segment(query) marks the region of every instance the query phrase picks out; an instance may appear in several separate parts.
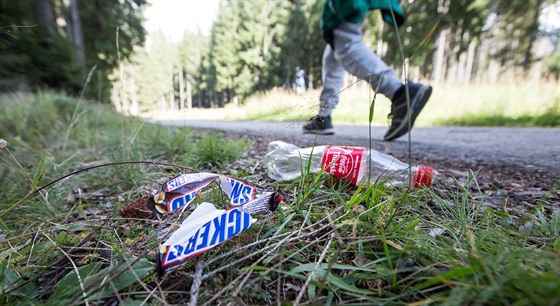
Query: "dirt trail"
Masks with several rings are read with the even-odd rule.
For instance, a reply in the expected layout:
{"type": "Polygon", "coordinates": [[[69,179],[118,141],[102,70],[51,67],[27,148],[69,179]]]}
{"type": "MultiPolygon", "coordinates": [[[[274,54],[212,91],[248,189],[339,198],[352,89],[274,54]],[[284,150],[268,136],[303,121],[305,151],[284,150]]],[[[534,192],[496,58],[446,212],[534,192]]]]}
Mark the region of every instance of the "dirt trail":
{"type": "Polygon", "coordinates": [[[217,130],[253,139],[254,148],[253,157],[259,160],[266,152],[266,145],[272,140],[281,140],[303,146],[330,144],[368,147],[370,143],[374,149],[390,154],[403,161],[428,165],[456,180],[458,186],[466,181],[471,173],[475,173],[480,188],[492,204],[501,205],[508,200],[530,207],[539,202],[552,211],[560,208],[560,129],[554,128],[425,127],[415,127],[412,132],[412,159],[408,160],[408,134],[393,142],[381,141],[387,127],[371,127],[371,134],[368,126],[335,125],[335,136],[325,136],[303,135],[302,130],[303,122],[216,121],[196,120],[184,121],[158,121],[154,123],[175,126],[183,126],[205,130],[217,130]]]}
{"type": "MultiPolygon", "coordinates": [[[[513,166],[517,168],[525,168],[531,171],[546,172],[552,175],[560,173],[560,128],[498,128],[476,127],[417,127],[412,130],[412,150],[414,159],[427,159],[455,161],[460,164],[468,164],[480,162],[489,164],[493,163],[513,166]]],[[[304,135],[301,131],[302,122],[267,122],[245,121],[219,121],[189,120],[187,121],[159,121],[161,124],[196,128],[213,129],[243,134],[259,136],[295,143],[310,145],[315,142],[321,144],[368,146],[370,137],[368,126],[336,125],[336,135],[330,136],[321,136],[316,139],[314,135],[304,135]]],[[[393,142],[386,142],[381,140],[387,128],[383,127],[372,127],[371,132],[372,145],[376,150],[385,152],[401,158],[406,156],[408,151],[408,136],[406,135],[393,142]]]]}

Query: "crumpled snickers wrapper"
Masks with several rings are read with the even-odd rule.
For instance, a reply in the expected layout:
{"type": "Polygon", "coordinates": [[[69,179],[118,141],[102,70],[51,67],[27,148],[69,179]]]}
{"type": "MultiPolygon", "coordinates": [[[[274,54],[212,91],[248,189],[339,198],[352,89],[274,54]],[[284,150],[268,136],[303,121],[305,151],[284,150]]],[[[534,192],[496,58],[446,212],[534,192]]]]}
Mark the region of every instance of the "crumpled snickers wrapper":
{"type": "MultiPolygon", "coordinates": [[[[228,176],[210,173],[196,173],[192,174],[184,174],[177,176],[163,184],[158,190],[155,195],[148,200],[147,207],[157,214],[164,214],[173,212],[190,204],[196,197],[197,193],[212,183],[217,182],[224,193],[229,198],[231,206],[243,206],[250,202],[263,197],[277,203],[282,200],[282,196],[276,193],[270,196],[270,192],[266,192],[252,184],[228,176]]],[[[271,202],[268,210],[263,206],[263,212],[258,212],[254,206],[252,209],[252,214],[264,213],[265,214],[275,210],[274,203],[271,202]]]]}
{"type": "Polygon", "coordinates": [[[184,220],[179,228],[163,243],[159,247],[158,254],[156,255],[158,276],[184,265],[188,260],[209,250],[246,230],[258,220],[251,216],[256,215],[270,214],[276,210],[283,197],[280,193],[266,191],[251,184],[228,176],[210,173],[196,173],[194,174],[182,174],[164,183],[154,196],[149,199],[147,205],[153,212],[160,215],[173,212],[187,206],[195,199],[198,192],[214,182],[218,183],[223,193],[227,195],[231,208],[226,210],[218,209],[211,203],[203,202],[184,220]]]}

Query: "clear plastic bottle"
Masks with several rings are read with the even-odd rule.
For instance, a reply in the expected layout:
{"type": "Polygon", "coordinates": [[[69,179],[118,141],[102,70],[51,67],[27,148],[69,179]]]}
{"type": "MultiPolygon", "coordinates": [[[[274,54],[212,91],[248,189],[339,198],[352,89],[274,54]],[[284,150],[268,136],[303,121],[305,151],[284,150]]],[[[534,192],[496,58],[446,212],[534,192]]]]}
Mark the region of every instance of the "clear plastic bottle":
{"type": "Polygon", "coordinates": [[[348,181],[357,186],[371,173],[370,182],[374,184],[377,180],[396,186],[404,184],[415,188],[431,186],[434,171],[431,167],[423,166],[410,166],[391,156],[375,150],[371,150],[361,147],[335,146],[318,146],[306,148],[300,148],[294,145],[280,141],[274,141],[268,144],[268,152],[264,157],[264,164],[266,165],[269,177],[279,181],[289,180],[299,177],[304,172],[311,157],[310,172],[316,173],[323,169],[332,175],[348,181]]]}

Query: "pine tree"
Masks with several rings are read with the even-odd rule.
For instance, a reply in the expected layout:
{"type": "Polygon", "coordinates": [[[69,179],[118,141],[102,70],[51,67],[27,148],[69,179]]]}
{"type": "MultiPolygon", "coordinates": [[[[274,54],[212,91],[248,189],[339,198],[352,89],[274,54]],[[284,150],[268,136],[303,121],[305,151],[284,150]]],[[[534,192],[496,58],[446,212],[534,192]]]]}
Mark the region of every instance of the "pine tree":
{"type": "Polygon", "coordinates": [[[238,31],[233,29],[239,29],[240,17],[238,9],[237,2],[233,1],[231,2],[221,2],[219,7],[217,19],[212,30],[212,34],[209,58],[210,62],[209,72],[215,72],[215,76],[214,91],[215,95],[211,104],[222,108],[235,95],[234,78],[239,74],[239,62],[237,52],[239,49],[238,31]]]}
{"type": "Polygon", "coordinates": [[[200,68],[204,55],[208,53],[209,49],[209,38],[198,31],[197,33],[193,33],[186,31],[181,42],[178,45],[178,55],[179,67],[184,77],[184,81],[183,88],[178,90],[183,90],[183,94],[188,108],[192,107],[193,100],[197,100],[202,93],[199,89],[199,87],[194,85],[199,76],[200,68]]]}
{"type": "Polygon", "coordinates": [[[141,45],[144,40],[145,32],[142,26],[141,8],[147,0],[104,1],[100,0],[26,0],[18,1],[0,0],[0,77],[6,85],[2,90],[14,89],[25,84],[31,89],[45,87],[60,89],[76,94],[81,92],[88,73],[96,66],[97,76],[90,79],[92,84],[86,88],[85,95],[107,101],[110,89],[109,77],[122,61],[130,57],[135,45],[141,45]],[[65,22],[54,24],[57,18],[65,22]]]}

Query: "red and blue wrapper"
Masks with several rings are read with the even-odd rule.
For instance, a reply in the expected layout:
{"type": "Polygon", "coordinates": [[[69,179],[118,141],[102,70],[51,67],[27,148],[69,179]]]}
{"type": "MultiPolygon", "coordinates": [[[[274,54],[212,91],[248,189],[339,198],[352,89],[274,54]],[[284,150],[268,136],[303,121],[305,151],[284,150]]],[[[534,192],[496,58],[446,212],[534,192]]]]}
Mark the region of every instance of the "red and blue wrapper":
{"type": "Polygon", "coordinates": [[[179,175],[164,183],[154,196],[148,200],[148,207],[155,213],[160,214],[171,213],[192,203],[200,191],[214,182],[218,184],[222,192],[228,197],[230,208],[226,210],[218,209],[211,203],[203,202],[184,220],[179,228],[163,243],[159,247],[158,254],[156,255],[158,276],[184,265],[188,260],[201,254],[232,238],[246,230],[257,221],[252,215],[272,214],[283,199],[281,195],[275,192],[267,192],[250,183],[223,175],[208,173],[196,173],[179,175]]]}

